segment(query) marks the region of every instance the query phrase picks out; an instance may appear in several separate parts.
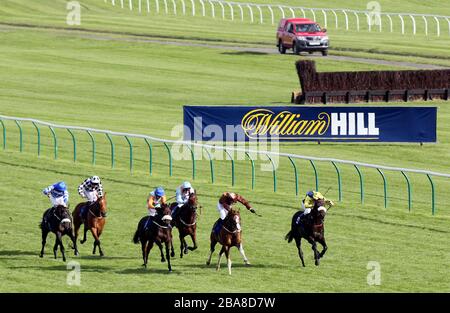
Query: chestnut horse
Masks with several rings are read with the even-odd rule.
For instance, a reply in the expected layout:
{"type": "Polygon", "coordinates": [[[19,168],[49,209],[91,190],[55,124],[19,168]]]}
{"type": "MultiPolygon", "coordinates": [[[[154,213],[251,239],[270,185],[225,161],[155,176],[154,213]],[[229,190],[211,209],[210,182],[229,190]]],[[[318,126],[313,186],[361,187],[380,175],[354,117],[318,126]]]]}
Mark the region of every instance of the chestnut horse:
{"type": "Polygon", "coordinates": [[[171,254],[169,253],[172,242],[172,227],[170,224],[172,220],[170,207],[166,204],[162,204],[158,210],[157,208],[157,213],[154,217],[146,216],[139,221],[138,226],[133,238],[133,241],[136,245],[139,241],[141,242],[142,254],[144,262],[142,266],[147,267],[149,253],[152,248],[154,243],[159,247],[161,255],[161,262],[165,262],[165,260],[162,248],[162,243],[166,244],[165,245],[167,262],[168,262],[168,269],[170,273],[172,269],[170,261],[171,254]]]}
{"type": "Polygon", "coordinates": [[[75,208],[73,212],[75,240],[78,238],[78,234],[80,226],[84,223],[84,234],[83,239],[79,242],[83,245],[86,241],[86,235],[88,230],[90,230],[95,240],[94,242],[93,253],[94,255],[96,252],[96,248],[98,247],[100,256],[104,256],[101,246],[100,237],[103,231],[106,220],[107,207],[106,192],[103,197],[99,197],[93,204],[89,205],[88,202],[79,203],[75,208]],[[86,218],[83,222],[81,215],[81,207],[86,206],[85,210],[87,210],[86,218]]]}
{"type": "Polygon", "coordinates": [[[59,245],[62,256],[64,262],[66,261],[65,250],[62,241],[62,237],[67,234],[71,239],[74,245],[75,255],[78,255],[76,240],[73,235],[72,220],[70,213],[66,207],[60,205],[55,208],[47,209],[43,215],[40,225],[42,232],[42,248],[40,254],[41,259],[44,254],[44,248],[46,243],[46,239],[49,232],[55,233],[56,237],[55,244],[53,250],[55,260],[57,257],[57,250],[59,245]]]}
{"type": "Polygon", "coordinates": [[[244,251],[242,243],[242,234],[240,214],[238,210],[231,209],[225,219],[224,219],[222,227],[217,236],[214,231],[216,225],[214,225],[213,229],[210,236],[211,245],[210,246],[210,254],[209,258],[205,264],[210,265],[212,255],[215,249],[215,245],[219,243],[223,246],[219,254],[219,259],[217,265],[217,270],[221,269],[220,268],[220,264],[222,255],[224,252],[227,258],[227,264],[229,273],[231,276],[231,264],[230,251],[231,247],[237,247],[243,258],[246,265],[251,265],[247,258],[244,251]]]}
{"type": "MultiPolygon", "coordinates": [[[[196,234],[196,223],[197,211],[196,213],[198,203],[197,202],[197,197],[195,193],[192,193],[189,198],[188,202],[181,207],[177,209],[178,211],[171,224],[178,228],[180,241],[180,258],[182,258],[183,254],[187,254],[189,250],[193,251],[197,249],[196,234]],[[189,247],[185,239],[188,234],[190,236],[194,245],[193,247],[189,247]]],[[[170,206],[172,207],[178,205],[175,203],[170,206]]]]}
{"type": "Polygon", "coordinates": [[[305,266],[302,249],[301,248],[301,242],[302,238],[306,239],[312,246],[314,253],[315,265],[318,266],[320,262],[320,258],[322,258],[327,250],[327,247],[324,235],[324,221],[326,213],[325,202],[322,200],[317,200],[309,215],[301,216],[304,211],[299,211],[294,214],[291,224],[291,229],[285,237],[286,240],[290,243],[295,238],[298,253],[303,266],[304,268],[305,266]],[[319,253],[317,249],[317,243],[319,243],[323,246],[323,250],[319,253]]]}

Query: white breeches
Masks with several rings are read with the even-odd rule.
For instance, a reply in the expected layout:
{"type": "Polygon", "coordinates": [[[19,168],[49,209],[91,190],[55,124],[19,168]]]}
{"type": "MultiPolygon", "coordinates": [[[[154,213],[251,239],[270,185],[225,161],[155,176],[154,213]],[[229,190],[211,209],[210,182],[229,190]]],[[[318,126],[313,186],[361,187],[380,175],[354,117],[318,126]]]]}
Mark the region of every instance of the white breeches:
{"type": "Polygon", "coordinates": [[[93,202],[97,201],[98,197],[98,195],[96,191],[84,191],[84,194],[86,198],[89,202],[93,202]]]}
{"type": "Polygon", "coordinates": [[[228,215],[228,211],[224,208],[222,204],[218,203],[217,205],[217,209],[219,212],[219,213],[221,220],[224,220],[227,215],[228,215]]]}
{"type": "Polygon", "coordinates": [[[56,206],[61,205],[65,207],[67,206],[64,200],[64,197],[62,197],[54,198],[54,197],[50,195],[50,197],[49,197],[51,202],[53,206],[54,207],[58,207],[56,206]]]}
{"type": "Polygon", "coordinates": [[[158,212],[154,209],[148,209],[149,216],[155,216],[157,213],[158,212]]]}

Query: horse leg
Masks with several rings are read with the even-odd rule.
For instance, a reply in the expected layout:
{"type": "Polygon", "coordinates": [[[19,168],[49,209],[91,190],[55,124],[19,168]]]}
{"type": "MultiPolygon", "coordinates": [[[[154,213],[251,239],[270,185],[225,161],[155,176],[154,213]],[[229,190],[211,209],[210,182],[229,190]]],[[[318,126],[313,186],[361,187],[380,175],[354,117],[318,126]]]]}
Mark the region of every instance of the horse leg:
{"type": "Polygon", "coordinates": [[[186,254],[188,253],[188,245],[184,236],[183,235],[182,242],[183,240],[183,244],[184,250],[183,248],[183,253],[186,254]]]}
{"type": "Polygon", "coordinates": [[[312,249],[314,252],[315,265],[318,266],[320,264],[320,260],[319,253],[317,249],[317,243],[316,241],[312,241],[312,249]]]}
{"type": "Polygon", "coordinates": [[[170,259],[170,255],[169,242],[165,242],[166,255],[168,266],[169,273],[170,272],[172,272],[171,264],[170,259]]]}
{"type": "Polygon", "coordinates": [[[151,249],[152,249],[154,242],[150,240],[147,245],[146,248],[144,261],[145,267],[147,267],[148,259],[149,254],[151,249]]]}
{"type": "Polygon", "coordinates": [[[66,262],[65,251],[64,244],[63,246],[62,239],[62,235],[60,235],[59,241],[60,241],[59,245],[61,254],[62,254],[63,261],[66,262]]]}
{"type": "Polygon", "coordinates": [[[246,265],[251,265],[245,254],[245,251],[244,251],[242,243],[241,243],[237,246],[239,250],[239,251],[243,258],[246,265]]]}
{"type": "Polygon", "coordinates": [[[141,242],[142,254],[144,263],[141,265],[144,266],[145,268],[147,267],[146,256],[146,249],[147,243],[143,240],[141,240],[141,242]]]}
{"type": "Polygon", "coordinates": [[[183,253],[185,248],[184,247],[184,243],[183,236],[180,230],[179,234],[180,244],[180,257],[181,259],[183,257],[183,253]]]}
{"type": "Polygon", "coordinates": [[[163,251],[162,243],[158,241],[155,241],[155,242],[159,248],[160,250],[161,258],[161,262],[165,262],[166,261],[163,251]]]}
{"type": "Polygon", "coordinates": [[[301,245],[301,239],[303,238],[299,237],[296,237],[295,239],[297,248],[298,250],[298,254],[302,263],[303,267],[305,267],[304,259],[302,250],[301,245]]]}
{"type": "Polygon", "coordinates": [[[171,254],[170,255],[172,258],[175,257],[175,253],[173,245],[173,240],[171,240],[170,243],[171,254]]]}
{"type": "Polygon", "coordinates": [[[53,248],[54,256],[55,260],[57,257],[57,250],[60,243],[60,233],[58,232],[56,232],[55,244],[53,248]]]}
{"type": "Polygon", "coordinates": [[[83,233],[84,231],[83,239],[79,242],[82,244],[84,244],[86,242],[87,238],[87,235],[86,237],[88,229],[86,225],[87,224],[84,224],[84,228],[83,233]]]}
{"type": "Polygon", "coordinates": [[[94,243],[93,254],[97,253],[96,252],[96,247],[98,247],[100,256],[104,256],[103,252],[101,248],[99,237],[98,233],[97,228],[90,228],[91,232],[95,240],[94,243]]]}
{"type": "Polygon", "coordinates": [[[79,254],[77,247],[77,241],[75,236],[73,232],[72,231],[68,233],[68,235],[72,241],[73,245],[74,253],[75,256],[78,256],[79,254]]]}
{"type": "Polygon", "coordinates": [[[231,266],[232,264],[230,256],[230,248],[231,248],[230,246],[226,246],[225,249],[225,255],[227,259],[227,264],[229,275],[231,275],[231,266]]]}
{"type": "Polygon", "coordinates": [[[320,258],[322,258],[326,252],[328,248],[324,237],[321,238],[317,241],[323,246],[323,250],[320,252],[319,257],[320,258]]]}
{"type": "Polygon", "coordinates": [[[42,226],[42,248],[40,253],[40,257],[42,258],[44,254],[44,248],[46,243],[46,239],[48,234],[48,230],[44,228],[46,226],[42,226]]]}
{"type": "Polygon", "coordinates": [[[220,253],[219,251],[219,256],[217,265],[216,270],[219,271],[220,269],[220,265],[222,256],[225,251],[225,246],[222,246],[220,253]]]}
{"type": "Polygon", "coordinates": [[[216,246],[217,242],[215,239],[211,238],[210,250],[210,254],[208,259],[206,263],[206,265],[210,265],[211,260],[212,256],[213,253],[215,249],[215,244],[216,246]]]}
{"type": "Polygon", "coordinates": [[[194,230],[194,232],[190,234],[190,236],[194,245],[193,247],[188,247],[189,250],[193,251],[197,249],[198,248],[196,240],[196,233],[194,230]]]}

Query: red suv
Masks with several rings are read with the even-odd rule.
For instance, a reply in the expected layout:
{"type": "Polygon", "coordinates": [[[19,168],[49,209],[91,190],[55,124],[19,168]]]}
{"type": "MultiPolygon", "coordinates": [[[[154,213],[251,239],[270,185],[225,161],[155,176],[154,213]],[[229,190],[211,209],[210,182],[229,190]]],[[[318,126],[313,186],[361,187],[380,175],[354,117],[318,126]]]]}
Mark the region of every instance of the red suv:
{"type": "Polygon", "coordinates": [[[290,18],[288,19],[281,19],[278,28],[276,37],[277,39],[277,46],[280,53],[282,54],[286,53],[286,49],[293,49],[294,54],[298,54],[303,51],[308,51],[310,54],[316,51],[320,51],[324,56],[328,55],[329,39],[326,33],[327,29],[322,29],[317,23],[309,19],[303,18],[290,18]]]}

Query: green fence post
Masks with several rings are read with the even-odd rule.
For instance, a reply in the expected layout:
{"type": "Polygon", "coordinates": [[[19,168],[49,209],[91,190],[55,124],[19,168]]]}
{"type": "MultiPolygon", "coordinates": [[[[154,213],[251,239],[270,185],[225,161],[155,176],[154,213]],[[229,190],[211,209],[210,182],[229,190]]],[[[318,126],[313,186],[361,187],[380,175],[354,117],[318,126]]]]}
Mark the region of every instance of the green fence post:
{"type": "Polygon", "coordinates": [[[274,163],[271,157],[267,154],[266,155],[267,159],[268,158],[272,165],[273,173],[273,182],[274,192],[276,192],[277,188],[277,183],[276,168],[274,163]]]}
{"type": "Polygon", "coordinates": [[[41,141],[40,130],[36,123],[34,122],[32,122],[32,123],[35,128],[37,132],[37,142],[38,152],[38,156],[40,156],[41,145],[41,141]]]}
{"type": "Polygon", "coordinates": [[[435,215],[435,188],[434,183],[430,175],[428,174],[427,173],[427,177],[430,182],[431,186],[432,194],[432,215],[435,215]]]}
{"type": "Polygon", "coordinates": [[[151,143],[148,142],[147,138],[144,138],[144,140],[148,147],[149,151],[149,172],[151,176],[152,174],[152,147],[151,143]]]}
{"type": "Polygon", "coordinates": [[[0,123],[2,124],[3,138],[3,148],[5,151],[6,147],[6,128],[4,124],[3,120],[0,119],[0,123]]]}
{"type": "Polygon", "coordinates": [[[192,179],[195,180],[196,169],[196,165],[194,153],[192,149],[189,145],[185,144],[185,145],[189,150],[191,154],[192,164],[192,179]]]}
{"type": "Polygon", "coordinates": [[[408,196],[408,207],[410,213],[412,206],[412,193],[410,181],[408,176],[402,170],[401,172],[402,174],[406,180],[407,184],[408,196]]]}
{"type": "Polygon", "coordinates": [[[388,205],[387,182],[386,178],[383,172],[378,168],[377,169],[377,170],[380,174],[382,176],[384,188],[384,207],[387,208],[388,206],[388,205]]]}
{"type": "Polygon", "coordinates": [[[363,177],[362,173],[357,165],[355,164],[354,166],[358,173],[360,181],[360,187],[361,201],[362,205],[364,202],[364,190],[363,177]]]}
{"type": "Polygon", "coordinates": [[[255,185],[255,168],[254,161],[250,156],[248,152],[245,152],[245,154],[251,162],[252,170],[252,190],[254,189],[255,185]]]}
{"type": "Polygon", "coordinates": [[[336,163],[333,161],[332,160],[332,164],[336,170],[338,181],[338,201],[341,202],[342,200],[342,186],[341,175],[340,170],[336,163]]]}
{"type": "Polygon", "coordinates": [[[167,144],[168,143],[164,142],[164,146],[165,146],[168,152],[169,164],[169,176],[172,176],[172,155],[171,150],[167,144]]]}
{"type": "Polygon", "coordinates": [[[58,148],[57,137],[55,132],[53,128],[54,127],[49,126],[49,128],[51,131],[54,141],[54,158],[57,159],[57,152],[58,148]]]}
{"type": "Polygon", "coordinates": [[[298,178],[298,174],[297,167],[294,160],[290,157],[288,157],[288,158],[292,165],[294,170],[295,189],[296,195],[297,196],[299,195],[299,191],[298,178]]]}
{"type": "Polygon", "coordinates": [[[209,159],[210,165],[211,181],[214,185],[214,171],[213,160],[209,151],[204,147],[202,147],[203,149],[207,154],[209,159]]]}
{"type": "Polygon", "coordinates": [[[76,157],[77,153],[76,146],[76,139],[74,133],[70,130],[72,129],[67,128],[67,130],[71,136],[72,137],[73,145],[73,159],[75,163],[76,161],[76,157]]]}
{"type": "Polygon", "coordinates": [[[230,153],[225,149],[224,150],[226,154],[227,154],[231,161],[231,167],[232,173],[231,177],[232,179],[232,186],[236,185],[235,184],[235,166],[234,161],[230,153]]]}
{"type": "Polygon", "coordinates": [[[133,168],[133,147],[131,142],[129,138],[127,137],[129,136],[124,136],[124,137],[128,143],[129,147],[129,160],[130,168],[130,172],[132,172],[133,168]]]}
{"type": "Polygon", "coordinates": [[[89,130],[85,131],[87,132],[91,140],[92,144],[92,164],[95,165],[95,159],[96,149],[96,145],[95,140],[93,136],[89,130]]]}
{"type": "Polygon", "coordinates": [[[106,136],[110,143],[111,149],[111,168],[114,168],[115,164],[115,148],[114,143],[111,137],[108,133],[105,133],[106,136]]]}
{"type": "Polygon", "coordinates": [[[18,126],[19,130],[19,151],[22,152],[23,152],[23,132],[22,128],[20,124],[17,120],[14,120],[15,124],[18,126]]]}
{"type": "Polygon", "coordinates": [[[319,191],[319,182],[317,169],[315,163],[314,164],[313,160],[309,160],[313,168],[315,177],[315,183],[316,187],[315,190],[319,191]]]}

